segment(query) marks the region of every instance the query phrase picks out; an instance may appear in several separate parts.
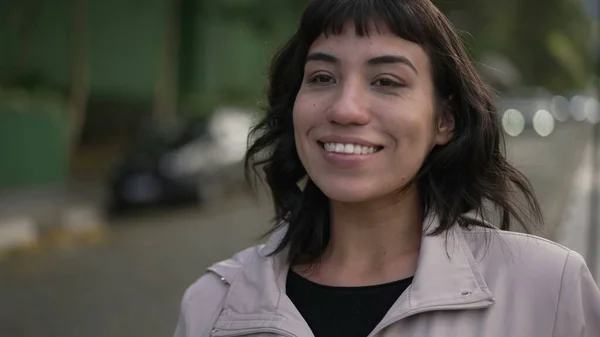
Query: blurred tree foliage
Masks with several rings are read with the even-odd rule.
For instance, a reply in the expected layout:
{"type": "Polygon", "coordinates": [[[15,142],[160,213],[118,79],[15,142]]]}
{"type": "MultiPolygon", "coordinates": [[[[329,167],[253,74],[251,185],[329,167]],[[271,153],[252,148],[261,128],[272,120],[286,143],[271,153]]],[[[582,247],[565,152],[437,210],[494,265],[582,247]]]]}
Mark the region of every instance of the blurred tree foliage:
{"type": "Polygon", "coordinates": [[[469,33],[465,40],[471,46],[474,56],[479,60],[484,53],[497,53],[505,56],[515,64],[525,85],[543,86],[557,92],[574,90],[584,88],[593,79],[592,30],[591,20],[586,16],[580,0],[505,0],[501,1],[487,0],[441,0],[435,2],[444,12],[448,14],[458,28],[469,33]]]}
{"type": "MultiPolygon", "coordinates": [[[[440,9],[447,14],[461,32],[473,57],[480,62],[482,67],[496,68],[495,64],[486,64],[486,55],[498,55],[509,62],[518,74],[519,81],[498,90],[508,89],[515,85],[541,86],[556,92],[574,91],[585,88],[593,78],[593,59],[591,51],[591,23],[583,11],[580,0],[432,0],[440,9]]],[[[253,55],[264,62],[256,61],[250,76],[241,76],[237,84],[218,91],[225,97],[227,92],[235,93],[239,102],[241,93],[251,91],[250,97],[259,97],[255,83],[247,79],[260,77],[263,81],[259,87],[263,88],[268,58],[264,52],[258,53],[248,50],[252,48],[263,48],[271,56],[295,28],[300,14],[308,0],[222,0],[218,1],[204,1],[204,13],[210,13],[211,19],[226,20],[232,30],[235,22],[244,22],[243,28],[253,31],[254,40],[248,39],[235,56],[239,59],[253,55]]]]}
{"type": "Polygon", "coordinates": [[[293,32],[305,3],[301,1],[259,0],[224,0],[220,1],[198,0],[184,0],[184,10],[182,14],[182,44],[180,68],[180,96],[182,110],[186,113],[201,114],[223,104],[254,107],[262,105],[267,77],[269,61],[280,46],[293,32]],[[197,13],[192,15],[189,11],[197,13]]]}
{"type": "MultiPolygon", "coordinates": [[[[179,22],[180,40],[177,67],[177,82],[180,110],[205,111],[223,103],[254,106],[263,99],[269,60],[296,28],[300,15],[309,0],[182,0],[179,22]]],[[[480,69],[499,68],[496,74],[513,70],[519,81],[509,81],[502,90],[518,85],[543,86],[555,92],[580,90],[591,82],[593,75],[593,62],[591,41],[592,25],[582,9],[581,0],[433,0],[450,18],[461,31],[472,55],[481,65],[480,69]],[[510,66],[508,70],[489,60],[489,55],[505,60],[510,66]]],[[[68,35],[69,25],[61,22],[70,15],[68,9],[75,0],[61,0],[64,18],[53,14],[42,20],[38,20],[47,5],[43,0],[0,0],[0,17],[6,23],[0,31],[0,41],[7,40],[7,53],[0,53],[0,84],[9,87],[30,88],[41,87],[67,94],[70,69],[67,62],[53,64],[49,61],[68,59],[67,52],[48,57],[49,62],[37,56],[39,66],[30,66],[26,61],[39,54],[34,47],[48,35],[60,42],[68,41],[60,37],[68,35]],[[51,81],[34,72],[40,68],[58,79],[51,81]],[[41,35],[48,27],[63,27],[56,33],[41,35]]],[[[95,95],[95,87],[106,91],[113,88],[124,96],[134,92],[143,100],[151,101],[153,66],[160,39],[146,37],[135,40],[136,49],[145,51],[135,56],[145,66],[136,67],[128,77],[110,69],[128,69],[132,63],[120,57],[102,59],[98,57],[92,60],[91,95],[95,95]]],[[[122,0],[123,17],[131,17],[131,25],[140,28],[115,39],[121,42],[113,44],[98,40],[98,23],[116,21],[107,15],[116,2],[94,2],[96,10],[90,13],[96,40],[88,42],[92,46],[114,46],[115,50],[105,55],[119,55],[120,49],[140,31],[152,30],[147,21],[137,20],[138,13],[132,11],[134,0],[122,0]],[[104,14],[98,14],[97,8],[105,8],[104,14]]],[[[148,13],[162,13],[161,6],[169,0],[154,0],[148,13]]],[[[64,43],[52,50],[68,49],[68,44],[64,43]]],[[[154,26],[162,25],[151,21],[154,26]]],[[[123,98],[115,94],[116,99],[123,98]]]]}

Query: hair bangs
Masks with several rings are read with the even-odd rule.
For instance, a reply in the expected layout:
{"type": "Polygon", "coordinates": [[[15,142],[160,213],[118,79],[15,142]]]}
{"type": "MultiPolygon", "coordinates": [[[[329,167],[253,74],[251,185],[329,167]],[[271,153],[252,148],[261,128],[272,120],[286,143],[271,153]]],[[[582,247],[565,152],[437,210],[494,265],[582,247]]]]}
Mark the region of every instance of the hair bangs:
{"type": "Polygon", "coordinates": [[[374,33],[380,34],[387,29],[399,37],[418,44],[424,44],[426,35],[423,22],[417,19],[421,16],[414,15],[413,10],[402,1],[376,0],[351,0],[347,1],[337,0],[312,0],[301,20],[299,32],[303,39],[310,44],[320,36],[337,35],[342,34],[349,24],[353,24],[356,36],[367,37],[374,33]]]}

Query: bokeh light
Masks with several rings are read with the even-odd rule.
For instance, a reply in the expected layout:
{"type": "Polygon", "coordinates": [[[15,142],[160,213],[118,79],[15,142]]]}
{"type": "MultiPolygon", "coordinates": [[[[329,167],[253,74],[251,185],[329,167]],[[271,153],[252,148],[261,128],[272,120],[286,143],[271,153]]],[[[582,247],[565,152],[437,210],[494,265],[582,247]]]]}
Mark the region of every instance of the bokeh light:
{"type": "Polygon", "coordinates": [[[515,137],[519,135],[524,131],[525,127],[525,119],[522,113],[515,109],[509,109],[504,112],[502,119],[502,124],[505,131],[508,135],[515,137]]]}
{"type": "Polygon", "coordinates": [[[600,121],[600,105],[599,101],[595,98],[590,98],[585,102],[583,110],[584,110],[584,114],[586,119],[589,123],[596,124],[600,121]]]}
{"type": "Polygon", "coordinates": [[[536,112],[533,118],[533,127],[537,134],[543,137],[549,136],[554,130],[555,126],[555,122],[554,118],[550,112],[546,110],[541,109],[536,112]]]}
{"type": "Polygon", "coordinates": [[[556,120],[563,122],[567,122],[570,117],[569,101],[566,97],[559,95],[555,95],[552,100],[552,105],[551,112],[556,120]]]}

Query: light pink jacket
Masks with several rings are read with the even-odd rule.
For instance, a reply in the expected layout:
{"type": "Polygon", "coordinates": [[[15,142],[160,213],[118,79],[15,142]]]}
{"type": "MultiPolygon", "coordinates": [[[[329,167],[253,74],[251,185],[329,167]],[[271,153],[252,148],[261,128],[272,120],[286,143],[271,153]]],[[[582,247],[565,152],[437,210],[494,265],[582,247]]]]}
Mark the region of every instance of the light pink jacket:
{"type": "MultiPolygon", "coordinates": [[[[600,293],[582,257],[575,252],[547,240],[518,233],[479,229],[467,230],[457,227],[448,231],[448,236],[423,236],[417,272],[411,285],[399,298],[369,336],[437,337],[600,337],[600,293]]],[[[314,336],[307,324],[285,293],[286,276],[289,267],[281,254],[271,257],[266,256],[278,243],[285,230],[274,233],[265,245],[250,248],[239,253],[231,259],[214,264],[204,275],[187,290],[182,301],[180,318],[174,337],[290,336],[307,337],[314,336]]]]}

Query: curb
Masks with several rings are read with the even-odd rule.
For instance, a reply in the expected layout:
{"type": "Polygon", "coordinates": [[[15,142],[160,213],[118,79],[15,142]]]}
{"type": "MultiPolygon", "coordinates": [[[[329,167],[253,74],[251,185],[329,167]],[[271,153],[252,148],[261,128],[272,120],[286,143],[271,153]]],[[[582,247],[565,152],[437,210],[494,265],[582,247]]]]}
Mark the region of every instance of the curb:
{"type": "Polygon", "coordinates": [[[53,220],[54,226],[43,225],[48,219],[36,219],[28,215],[0,218],[0,258],[21,253],[29,253],[42,250],[56,248],[67,248],[79,244],[95,244],[103,242],[108,234],[108,226],[104,215],[94,207],[82,205],[68,208],[58,212],[58,218],[53,220]]]}
{"type": "Polygon", "coordinates": [[[587,232],[589,229],[589,213],[591,204],[588,200],[591,194],[593,177],[592,160],[592,144],[587,145],[584,158],[578,167],[574,176],[569,190],[566,208],[555,236],[556,242],[576,251],[582,255],[587,261],[587,232]]]}
{"type": "Polygon", "coordinates": [[[581,164],[585,161],[587,154],[589,154],[588,149],[589,145],[587,141],[585,147],[578,155],[576,159],[569,167],[570,174],[566,174],[561,181],[559,185],[559,191],[568,191],[565,193],[558,193],[552,204],[549,208],[552,210],[546,220],[545,236],[549,239],[555,241],[559,239],[561,229],[564,224],[564,217],[569,210],[568,208],[573,188],[573,184],[576,179],[579,172],[581,164]]]}
{"type": "Polygon", "coordinates": [[[565,174],[558,184],[559,188],[558,190],[563,192],[556,195],[551,202],[549,209],[551,210],[549,215],[547,214],[546,222],[545,235],[548,239],[555,241],[559,239],[561,228],[564,223],[564,218],[568,208],[574,183],[580,170],[580,166],[585,162],[586,158],[591,152],[591,145],[592,139],[590,129],[586,129],[585,140],[581,144],[581,151],[579,151],[572,162],[568,166],[567,174],[565,174]]]}

